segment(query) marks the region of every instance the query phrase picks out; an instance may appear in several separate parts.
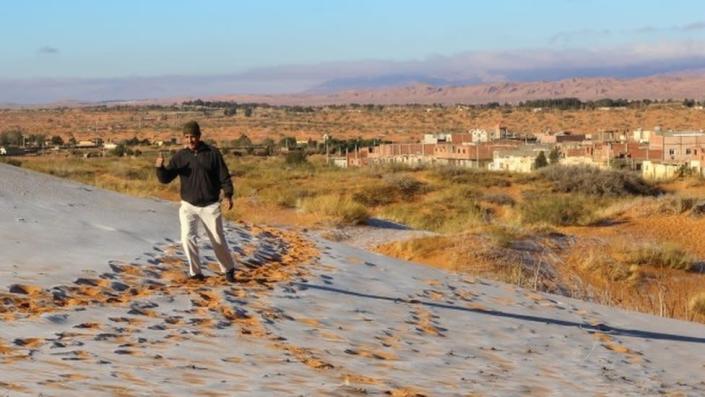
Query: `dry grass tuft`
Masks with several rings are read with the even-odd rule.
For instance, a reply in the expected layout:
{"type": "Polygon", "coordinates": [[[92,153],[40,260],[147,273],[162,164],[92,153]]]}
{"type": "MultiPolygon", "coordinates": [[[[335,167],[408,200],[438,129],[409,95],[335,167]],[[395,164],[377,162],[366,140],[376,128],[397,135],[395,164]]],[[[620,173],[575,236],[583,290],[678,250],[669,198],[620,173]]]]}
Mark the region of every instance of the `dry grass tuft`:
{"type": "Polygon", "coordinates": [[[298,208],[305,212],[321,214],[337,225],[353,225],[364,224],[371,217],[366,207],[356,202],[351,197],[331,194],[331,195],[318,196],[301,200],[300,204],[298,208]]]}
{"type": "Polygon", "coordinates": [[[692,297],[689,302],[689,310],[694,313],[705,317],[705,291],[692,297]]]}
{"type": "Polygon", "coordinates": [[[629,262],[636,265],[645,265],[660,268],[665,268],[677,270],[692,271],[696,265],[696,261],[694,257],[675,245],[671,244],[651,244],[634,249],[630,252],[628,258],[629,262]]]}
{"type": "Polygon", "coordinates": [[[585,197],[578,195],[556,195],[532,194],[527,196],[519,208],[521,215],[522,222],[526,224],[539,224],[543,223],[558,226],[583,225],[589,225],[595,223],[599,220],[596,216],[597,204],[594,200],[590,200],[585,197]]]}

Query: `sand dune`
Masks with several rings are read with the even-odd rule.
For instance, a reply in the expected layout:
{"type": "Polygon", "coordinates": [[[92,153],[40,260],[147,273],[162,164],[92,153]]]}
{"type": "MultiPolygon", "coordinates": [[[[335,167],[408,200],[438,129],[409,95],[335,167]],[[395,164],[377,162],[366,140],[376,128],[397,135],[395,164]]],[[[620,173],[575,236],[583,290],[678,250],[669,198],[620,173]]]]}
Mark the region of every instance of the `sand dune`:
{"type": "MultiPolygon", "coordinates": [[[[17,235],[16,218],[33,219],[39,225],[65,224],[60,239],[71,241],[81,235],[81,243],[36,248],[37,257],[22,244],[2,242],[0,301],[0,395],[75,395],[78,391],[101,395],[139,396],[154,395],[335,395],[447,396],[466,395],[705,395],[705,326],[627,312],[403,262],[314,236],[244,224],[229,224],[226,232],[239,266],[236,284],[227,284],[212,271],[204,283],[186,280],[183,251],[174,239],[176,211],[171,204],[134,199],[0,165],[2,181],[23,177],[23,183],[44,188],[57,195],[23,194],[19,184],[2,184],[3,240],[9,235],[43,238],[41,225],[17,235]],[[66,205],[82,197],[87,207],[111,209],[100,213],[66,205]],[[78,225],[101,224],[86,236],[78,225]],[[90,195],[62,195],[88,188],[90,195]],[[23,259],[21,272],[13,266],[23,259]]],[[[212,262],[213,253],[204,243],[203,254],[212,262]]]]}

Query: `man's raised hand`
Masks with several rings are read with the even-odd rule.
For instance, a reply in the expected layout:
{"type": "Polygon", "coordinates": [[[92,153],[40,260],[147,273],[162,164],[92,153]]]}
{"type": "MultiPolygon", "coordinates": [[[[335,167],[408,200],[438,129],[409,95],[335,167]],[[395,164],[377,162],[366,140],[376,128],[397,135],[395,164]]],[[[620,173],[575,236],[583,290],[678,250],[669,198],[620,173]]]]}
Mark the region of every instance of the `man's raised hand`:
{"type": "Polygon", "coordinates": [[[155,167],[160,168],[162,168],[164,165],[165,160],[162,152],[160,151],[156,159],[155,163],[155,167]]]}

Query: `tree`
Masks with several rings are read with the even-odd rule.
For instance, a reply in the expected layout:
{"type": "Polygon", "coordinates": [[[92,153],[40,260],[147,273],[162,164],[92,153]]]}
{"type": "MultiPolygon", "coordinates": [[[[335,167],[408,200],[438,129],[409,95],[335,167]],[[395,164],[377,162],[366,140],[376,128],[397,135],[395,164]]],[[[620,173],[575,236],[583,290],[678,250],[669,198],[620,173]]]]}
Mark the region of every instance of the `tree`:
{"type": "Polygon", "coordinates": [[[275,144],[274,140],[270,138],[267,138],[262,141],[262,145],[265,149],[265,153],[269,156],[273,154],[274,152],[275,144]]]}
{"type": "Polygon", "coordinates": [[[548,165],[548,162],[545,155],[543,151],[541,151],[537,156],[534,162],[534,168],[537,169],[544,167],[548,165]]]}
{"type": "Polygon", "coordinates": [[[296,141],[296,139],[292,137],[283,137],[279,142],[279,146],[281,147],[285,147],[289,149],[293,149],[297,146],[296,141]]]}
{"type": "Polygon", "coordinates": [[[64,144],[63,138],[61,136],[55,135],[51,137],[51,144],[54,145],[58,145],[60,146],[64,144]]]}
{"type": "Polygon", "coordinates": [[[125,142],[120,142],[114,149],[110,151],[110,154],[120,157],[128,155],[132,155],[134,152],[129,148],[125,142]]]}
{"type": "Polygon", "coordinates": [[[26,138],[26,143],[32,146],[37,147],[43,147],[45,142],[46,136],[45,134],[31,134],[26,138]]]}
{"type": "Polygon", "coordinates": [[[556,147],[555,147],[550,151],[549,155],[549,159],[551,164],[557,164],[560,158],[560,152],[558,148],[556,147]]]}
{"type": "Polygon", "coordinates": [[[233,141],[233,146],[238,147],[248,147],[252,146],[252,142],[248,136],[244,134],[241,134],[238,138],[233,141]]]}
{"type": "Polygon", "coordinates": [[[121,143],[122,143],[127,146],[135,146],[140,144],[140,140],[135,136],[134,137],[122,141],[121,143]]]}
{"type": "Polygon", "coordinates": [[[7,130],[0,133],[0,144],[5,145],[11,145],[20,146],[23,142],[23,133],[19,130],[7,130]]]}
{"type": "Polygon", "coordinates": [[[285,163],[289,165],[301,165],[307,163],[307,158],[306,153],[302,150],[295,150],[288,152],[285,158],[285,163]]]}

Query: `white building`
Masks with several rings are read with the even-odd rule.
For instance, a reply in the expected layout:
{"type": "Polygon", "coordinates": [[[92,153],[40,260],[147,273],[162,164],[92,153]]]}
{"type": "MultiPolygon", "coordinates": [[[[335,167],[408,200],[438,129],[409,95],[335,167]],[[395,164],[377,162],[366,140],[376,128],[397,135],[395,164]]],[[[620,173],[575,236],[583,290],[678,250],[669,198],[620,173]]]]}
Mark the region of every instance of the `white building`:
{"type": "Polygon", "coordinates": [[[635,130],[634,129],[632,139],[637,142],[642,143],[647,143],[651,140],[650,139],[651,136],[654,132],[650,130],[644,130],[640,128],[639,128],[635,130]]]}
{"type": "Polygon", "coordinates": [[[476,143],[479,142],[489,142],[491,138],[491,134],[487,131],[488,130],[475,128],[468,131],[471,136],[471,141],[476,143]]]}
{"type": "Polygon", "coordinates": [[[434,134],[424,134],[423,141],[424,144],[432,144],[443,143],[448,142],[448,143],[452,141],[452,134],[450,133],[436,133],[434,134]]]}

